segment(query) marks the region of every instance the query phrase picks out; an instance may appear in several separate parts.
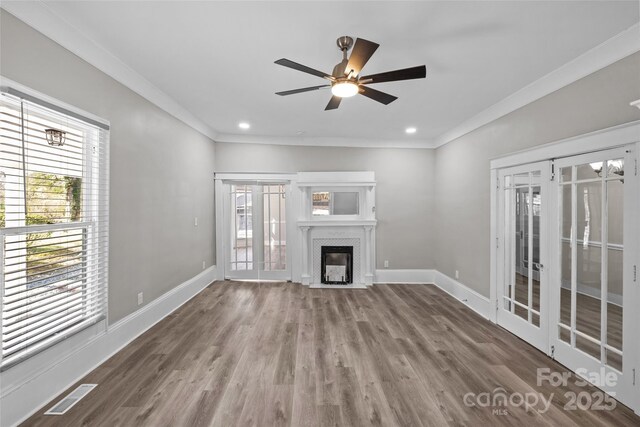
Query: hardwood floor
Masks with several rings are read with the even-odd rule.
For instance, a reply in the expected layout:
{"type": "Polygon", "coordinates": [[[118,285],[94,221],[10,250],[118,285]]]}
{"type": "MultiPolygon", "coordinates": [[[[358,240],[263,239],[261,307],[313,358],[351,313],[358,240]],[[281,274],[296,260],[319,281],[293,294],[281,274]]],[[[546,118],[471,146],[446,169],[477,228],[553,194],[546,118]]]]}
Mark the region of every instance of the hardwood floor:
{"type": "MultiPolygon", "coordinates": [[[[367,290],[341,290],[311,289],[292,283],[253,283],[228,281],[215,283],[82,379],[81,383],[98,383],[98,387],[63,416],[42,416],[48,405],[24,423],[30,426],[202,426],[206,425],[229,426],[310,426],[411,425],[416,426],[477,425],[551,425],[574,426],[601,425],[640,425],[640,418],[620,404],[612,411],[564,410],[567,392],[596,391],[573,384],[557,388],[536,384],[536,368],[550,368],[553,373],[567,370],[511,334],[489,322],[437,288],[429,285],[377,285],[367,290]],[[539,413],[543,403],[528,411],[519,406],[487,407],[465,405],[465,394],[491,393],[499,386],[507,393],[541,393],[547,400],[553,395],[548,412],[539,413]],[[508,413],[494,413],[494,408],[508,413]]],[[[482,402],[467,398],[466,402],[482,402]]]]}

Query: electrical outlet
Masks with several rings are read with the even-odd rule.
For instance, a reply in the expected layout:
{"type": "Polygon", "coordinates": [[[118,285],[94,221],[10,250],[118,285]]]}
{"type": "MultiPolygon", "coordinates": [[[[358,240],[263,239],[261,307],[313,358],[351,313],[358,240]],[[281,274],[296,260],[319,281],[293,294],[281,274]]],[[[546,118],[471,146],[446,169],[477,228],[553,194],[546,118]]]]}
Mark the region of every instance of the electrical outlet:
{"type": "Polygon", "coordinates": [[[137,301],[138,305],[142,305],[143,303],[143,292],[139,292],[137,296],[137,301]]]}
{"type": "Polygon", "coordinates": [[[197,228],[198,224],[198,217],[194,217],[194,226],[196,226],[197,228]]]}
{"type": "Polygon", "coordinates": [[[455,278],[456,280],[459,279],[459,271],[457,270],[455,270],[455,278]]]}
{"type": "Polygon", "coordinates": [[[386,260],[384,262],[384,268],[388,268],[389,266],[389,262],[390,261],[386,260]]]}
{"type": "Polygon", "coordinates": [[[204,270],[206,267],[206,262],[204,261],[202,261],[202,269],[204,270]]]}

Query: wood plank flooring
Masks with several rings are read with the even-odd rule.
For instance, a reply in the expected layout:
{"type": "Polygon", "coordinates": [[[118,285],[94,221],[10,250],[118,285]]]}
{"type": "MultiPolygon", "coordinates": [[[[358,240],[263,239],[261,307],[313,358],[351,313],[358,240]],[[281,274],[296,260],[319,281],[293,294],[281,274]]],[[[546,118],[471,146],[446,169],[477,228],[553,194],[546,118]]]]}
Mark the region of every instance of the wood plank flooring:
{"type": "Polygon", "coordinates": [[[367,290],[310,289],[293,283],[255,283],[226,281],[216,282],[85,377],[80,383],[98,383],[98,387],[63,416],[43,416],[49,404],[23,424],[30,426],[360,426],[534,425],[551,426],[640,425],[640,419],[620,403],[611,411],[565,411],[566,392],[596,391],[574,385],[557,388],[536,385],[536,368],[548,367],[556,373],[567,370],[513,335],[487,321],[433,285],[377,285],[367,290]],[[515,406],[496,408],[464,405],[466,393],[490,393],[500,386],[508,393],[542,393],[547,399],[554,393],[549,410],[545,414],[515,406]],[[506,409],[507,413],[493,413],[493,409],[506,409]]]}

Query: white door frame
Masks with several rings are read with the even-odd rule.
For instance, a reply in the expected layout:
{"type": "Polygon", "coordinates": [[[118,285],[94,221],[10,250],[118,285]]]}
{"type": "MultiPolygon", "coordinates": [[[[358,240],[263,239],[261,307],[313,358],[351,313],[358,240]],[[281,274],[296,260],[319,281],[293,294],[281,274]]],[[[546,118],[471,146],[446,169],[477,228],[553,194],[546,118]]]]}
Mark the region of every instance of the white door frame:
{"type": "MultiPolygon", "coordinates": [[[[625,210],[629,209],[637,215],[640,210],[640,187],[637,176],[640,147],[640,121],[628,123],[565,139],[518,152],[494,159],[490,164],[491,170],[490,203],[491,209],[490,240],[489,245],[491,261],[490,268],[490,299],[491,309],[488,318],[496,324],[498,305],[497,297],[498,277],[498,218],[497,214],[498,204],[498,169],[546,160],[550,160],[631,145],[633,152],[633,161],[625,167],[629,171],[624,180],[635,181],[633,190],[638,197],[634,197],[631,203],[625,203],[625,210]]],[[[635,267],[636,275],[633,288],[624,297],[628,307],[640,306],[640,300],[640,266],[640,223],[636,221],[631,226],[625,229],[625,250],[630,253],[625,259],[625,264],[629,258],[631,264],[626,264],[625,274],[632,276],[635,267]]],[[[627,361],[635,366],[635,388],[627,404],[638,414],[640,414],[640,339],[631,336],[629,344],[633,347],[629,351],[635,355],[635,360],[627,361]]],[[[640,310],[631,310],[632,314],[632,323],[640,326],[640,310]]],[[[548,270],[549,278],[554,273],[550,270],[559,268],[552,255],[548,270]]],[[[551,196],[549,208],[553,213],[557,210],[557,201],[551,196]]],[[[552,169],[551,175],[555,179],[555,170],[552,169]]],[[[550,350],[547,354],[551,356],[550,350]]]]}
{"type": "MultiPolygon", "coordinates": [[[[544,233],[549,223],[549,189],[550,161],[542,161],[498,170],[498,192],[497,199],[498,203],[497,222],[497,253],[496,322],[506,329],[533,345],[542,351],[548,353],[549,322],[548,277],[548,268],[545,268],[548,260],[548,235],[544,233]],[[504,176],[531,172],[540,171],[540,181],[533,186],[539,186],[542,204],[541,209],[539,228],[539,244],[540,268],[538,275],[540,291],[539,300],[539,327],[504,308],[504,285],[510,275],[506,268],[505,261],[509,257],[510,267],[514,267],[515,256],[512,260],[510,255],[506,255],[506,251],[513,253],[511,245],[511,236],[505,233],[504,224],[506,220],[504,216],[506,206],[505,205],[504,176]]],[[[530,247],[529,260],[533,263],[533,248],[530,247]]],[[[529,242],[533,242],[532,228],[530,231],[529,242]]],[[[531,304],[533,296],[529,294],[528,299],[531,304]]],[[[515,300],[515,282],[512,286],[515,300]]],[[[535,277],[532,269],[531,280],[535,277]]]]}
{"type": "MultiPolygon", "coordinates": [[[[246,279],[273,280],[291,280],[295,272],[295,263],[293,259],[296,236],[296,229],[295,224],[298,214],[298,203],[295,199],[293,190],[298,174],[274,173],[214,173],[215,187],[216,237],[216,248],[217,280],[223,280],[229,276],[228,248],[230,240],[227,217],[229,209],[228,205],[229,193],[227,184],[233,182],[238,183],[257,184],[286,183],[286,193],[287,201],[285,205],[286,217],[286,233],[287,243],[286,247],[287,267],[283,273],[269,272],[261,272],[259,276],[247,275],[246,279]]],[[[262,224],[258,228],[261,232],[262,224]]]]}
{"type": "MultiPolygon", "coordinates": [[[[634,400],[633,391],[639,392],[634,380],[639,363],[637,329],[633,325],[638,325],[637,306],[634,301],[638,302],[637,285],[634,281],[634,260],[637,255],[637,240],[630,237],[638,234],[637,208],[638,190],[638,181],[635,169],[637,144],[631,144],[623,147],[558,159],[555,164],[558,171],[563,167],[590,163],[606,158],[611,159],[625,157],[624,209],[623,308],[623,363],[621,376],[611,367],[600,363],[581,351],[577,350],[567,343],[559,339],[558,328],[560,321],[560,287],[556,286],[551,291],[550,296],[552,304],[549,342],[556,360],[569,368],[574,367],[585,369],[589,372],[604,372],[608,375],[613,375],[615,384],[600,383],[598,387],[613,395],[623,403],[637,410],[638,399],[634,400]]],[[[552,246],[553,271],[556,278],[560,278],[561,264],[560,227],[554,227],[551,238],[552,246]]],[[[558,204],[561,184],[556,181],[552,187],[552,198],[558,204]]],[[[606,315],[601,312],[601,332],[606,336],[606,315]],[[605,322],[605,329],[602,328],[602,322],[605,322]]],[[[556,205],[554,214],[557,225],[561,221],[559,205],[556,205]]],[[[573,289],[572,305],[576,304],[576,293],[573,289]]],[[[600,287],[606,291],[607,283],[603,282],[600,287]]],[[[606,293],[602,304],[607,304],[608,298],[606,293]]],[[[606,211],[603,212],[602,222],[606,221],[606,211]]],[[[574,234],[572,238],[575,244],[578,236],[574,234]]],[[[573,264],[578,261],[572,257],[573,264]]],[[[574,213],[577,206],[573,205],[574,213]]],[[[572,282],[576,280],[573,274],[572,282]]],[[[576,328],[573,324],[572,331],[576,328]]]]}

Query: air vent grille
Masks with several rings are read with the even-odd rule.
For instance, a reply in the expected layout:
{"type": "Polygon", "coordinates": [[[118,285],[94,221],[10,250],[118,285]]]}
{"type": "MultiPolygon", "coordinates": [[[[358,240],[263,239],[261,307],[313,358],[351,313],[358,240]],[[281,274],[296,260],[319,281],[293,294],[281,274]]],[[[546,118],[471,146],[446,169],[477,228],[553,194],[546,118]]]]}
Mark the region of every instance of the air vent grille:
{"type": "Polygon", "coordinates": [[[96,384],[82,384],[47,411],[44,415],[61,415],[65,413],[83,398],[92,390],[98,385],[96,384]]]}

